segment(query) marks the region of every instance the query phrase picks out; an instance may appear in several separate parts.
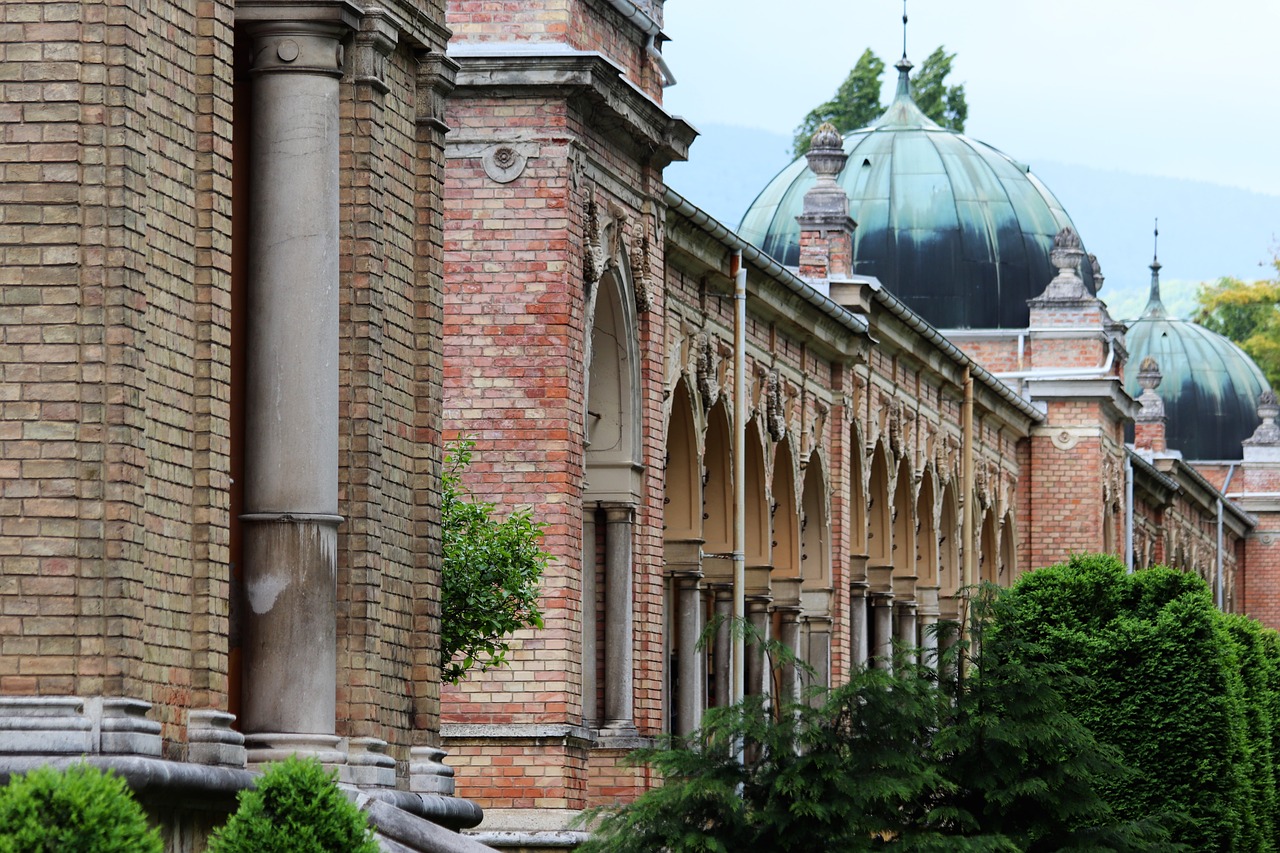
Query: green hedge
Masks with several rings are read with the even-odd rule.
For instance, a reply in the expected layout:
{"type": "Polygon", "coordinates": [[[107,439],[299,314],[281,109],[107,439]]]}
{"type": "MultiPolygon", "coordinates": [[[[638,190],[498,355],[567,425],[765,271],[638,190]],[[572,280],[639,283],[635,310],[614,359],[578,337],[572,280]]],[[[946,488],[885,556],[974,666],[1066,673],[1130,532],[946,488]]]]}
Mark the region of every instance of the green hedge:
{"type": "Polygon", "coordinates": [[[163,844],[157,830],[149,827],[146,817],[122,778],[80,763],[62,772],[46,767],[12,777],[8,785],[0,789],[0,853],[61,853],[65,851],[79,853],[163,853],[163,844]]]}
{"type": "Polygon", "coordinates": [[[998,628],[1034,639],[1037,660],[1059,664],[1082,679],[1060,684],[1075,715],[1104,743],[1116,746],[1134,775],[1104,792],[1118,814],[1131,820],[1166,815],[1173,821],[1175,839],[1198,851],[1271,851],[1277,849],[1276,728],[1279,679],[1276,634],[1245,618],[1224,616],[1214,607],[1211,592],[1199,577],[1159,566],[1131,574],[1112,556],[1076,555],[1066,563],[1030,572],[1011,591],[1011,624],[998,628]]]}

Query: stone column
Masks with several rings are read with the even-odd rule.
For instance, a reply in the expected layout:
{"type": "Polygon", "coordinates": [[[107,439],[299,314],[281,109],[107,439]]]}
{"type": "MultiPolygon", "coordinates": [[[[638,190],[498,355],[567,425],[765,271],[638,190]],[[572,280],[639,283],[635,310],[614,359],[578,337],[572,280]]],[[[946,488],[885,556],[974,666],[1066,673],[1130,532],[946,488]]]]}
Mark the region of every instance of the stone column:
{"type": "MultiPolygon", "coordinates": [[[[781,578],[773,580],[773,610],[779,615],[778,626],[778,641],[793,653],[798,660],[807,661],[806,651],[801,646],[800,618],[801,612],[801,578],[781,578]]],[[[792,703],[799,701],[801,690],[800,669],[795,663],[786,663],[780,667],[779,704],[792,703]]]]}
{"type": "Polygon", "coordinates": [[[246,600],[243,725],[252,763],[292,752],[310,752],[333,764],[342,761],[335,732],[336,680],[336,555],[338,506],[339,83],[342,73],[341,37],[351,22],[343,5],[281,7],[249,4],[236,12],[252,40],[251,215],[249,222],[245,479],[243,527],[246,600]],[[280,13],[308,20],[277,20],[280,13]]]}
{"type": "Polygon", "coordinates": [[[733,616],[732,585],[716,584],[709,588],[709,594],[713,596],[713,603],[717,624],[714,637],[714,680],[716,695],[716,703],[719,707],[728,705],[731,688],[731,669],[730,660],[732,653],[731,623],[733,616]]]}
{"type": "Polygon", "coordinates": [[[614,735],[629,736],[635,734],[633,687],[633,629],[632,536],[635,510],[630,504],[605,504],[605,727],[614,735]]]}
{"type": "Polygon", "coordinates": [[[907,663],[917,663],[917,651],[919,644],[917,633],[918,622],[916,604],[912,601],[900,602],[895,608],[896,614],[896,638],[901,651],[903,661],[907,663]]]}
{"type": "Polygon", "coordinates": [[[892,645],[894,614],[892,594],[881,593],[872,595],[871,603],[874,646],[871,650],[871,664],[877,668],[892,670],[892,645]]]}
{"type": "Polygon", "coordinates": [[[917,587],[919,628],[922,663],[930,667],[936,667],[938,662],[938,632],[936,626],[940,615],[939,604],[939,587],[917,587]]]}
{"type": "Polygon", "coordinates": [[[689,735],[699,726],[705,704],[705,657],[698,645],[703,627],[700,580],[702,575],[698,574],[679,574],[674,578],[679,636],[676,652],[679,680],[676,735],[689,735]]]}
{"type": "Polygon", "coordinates": [[[767,662],[762,643],[770,637],[769,598],[764,596],[752,596],[746,600],[746,617],[759,639],[748,643],[746,651],[745,695],[767,695],[769,691],[768,686],[769,676],[767,662]]]}
{"type": "Polygon", "coordinates": [[[864,667],[868,665],[869,652],[868,645],[868,584],[864,581],[855,581],[850,583],[850,646],[851,662],[854,667],[864,667]]]}
{"type": "Polygon", "coordinates": [[[597,560],[596,513],[593,506],[583,508],[583,535],[581,576],[582,614],[582,701],[584,726],[595,727],[598,723],[597,691],[598,687],[597,604],[597,560]]]}

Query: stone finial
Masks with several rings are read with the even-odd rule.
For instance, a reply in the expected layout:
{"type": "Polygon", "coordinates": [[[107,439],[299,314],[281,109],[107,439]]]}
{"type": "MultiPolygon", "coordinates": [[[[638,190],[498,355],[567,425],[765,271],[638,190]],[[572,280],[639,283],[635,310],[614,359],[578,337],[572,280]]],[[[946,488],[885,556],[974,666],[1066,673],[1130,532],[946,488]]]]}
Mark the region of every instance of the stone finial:
{"type": "Polygon", "coordinates": [[[1101,270],[1100,263],[1095,254],[1089,253],[1087,257],[1090,263],[1095,295],[1102,290],[1105,278],[1101,270]]]}
{"type": "Polygon", "coordinates": [[[1148,355],[1142,361],[1139,366],[1138,381],[1143,390],[1142,394],[1138,398],[1141,408],[1136,417],[1136,422],[1146,424],[1163,423],[1165,418],[1165,409],[1163,400],[1155,391],[1162,381],[1162,375],[1157,362],[1153,357],[1148,355]]]}
{"type": "Polygon", "coordinates": [[[1162,374],[1154,357],[1147,355],[1139,365],[1138,378],[1139,384],[1144,390],[1144,396],[1146,391],[1152,391],[1159,386],[1162,380],[1162,374]]]}
{"type": "Polygon", "coordinates": [[[1054,279],[1050,282],[1041,296],[1031,300],[1032,304],[1043,302],[1063,301],[1072,302],[1093,299],[1080,275],[1080,267],[1086,256],[1079,237],[1071,226],[1066,226],[1056,235],[1050,257],[1051,261],[1058,271],[1054,279]]]}
{"type": "Polygon", "coordinates": [[[834,125],[829,122],[824,122],[813,135],[806,157],[810,168],[818,178],[819,182],[834,183],[837,175],[843,170],[848,158],[843,149],[843,139],[834,125]]]}
{"type": "Polygon", "coordinates": [[[811,138],[811,146],[806,156],[809,167],[816,177],[815,184],[805,193],[801,214],[796,218],[801,228],[799,270],[800,276],[812,282],[849,278],[853,269],[853,233],[856,223],[849,217],[849,198],[836,179],[844,168],[848,158],[843,149],[843,140],[833,124],[823,123],[811,138]]]}
{"type": "Polygon", "coordinates": [[[1155,391],[1162,381],[1162,375],[1157,362],[1152,356],[1146,356],[1139,365],[1138,380],[1143,391],[1138,400],[1141,407],[1135,418],[1134,444],[1136,448],[1161,453],[1167,451],[1166,424],[1164,401],[1155,391]]]}
{"type": "Polygon", "coordinates": [[[1280,412],[1280,406],[1277,402],[1277,398],[1273,391],[1267,388],[1259,398],[1257,412],[1262,421],[1253,435],[1243,443],[1247,445],[1280,445],[1280,427],[1276,423],[1276,419],[1280,412]]]}

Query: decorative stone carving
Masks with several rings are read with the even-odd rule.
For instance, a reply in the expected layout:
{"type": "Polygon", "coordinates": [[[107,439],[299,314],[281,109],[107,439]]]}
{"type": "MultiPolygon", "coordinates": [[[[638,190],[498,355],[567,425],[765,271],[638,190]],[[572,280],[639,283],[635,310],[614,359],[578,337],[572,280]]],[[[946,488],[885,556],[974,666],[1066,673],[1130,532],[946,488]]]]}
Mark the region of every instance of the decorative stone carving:
{"type": "Polygon", "coordinates": [[[1031,300],[1032,304],[1056,301],[1076,301],[1087,300],[1091,297],[1079,273],[1079,268],[1085,257],[1079,237],[1070,226],[1066,226],[1055,237],[1050,259],[1058,271],[1041,296],[1031,300]]]}
{"type": "Polygon", "coordinates": [[[719,401],[720,389],[718,366],[718,358],[712,336],[702,331],[696,338],[697,364],[696,370],[697,382],[697,388],[706,410],[710,410],[719,401]]]}
{"type": "Polygon", "coordinates": [[[1100,292],[1103,286],[1105,279],[1101,270],[1100,264],[1095,254],[1090,253],[1087,257],[1091,266],[1091,270],[1094,286],[1094,293],[1100,292]]]}
{"type": "Polygon", "coordinates": [[[780,376],[777,371],[769,370],[765,378],[765,402],[766,428],[770,438],[780,442],[787,432],[787,422],[784,406],[780,376]]]}
{"type": "Polygon", "coordinates": [[[605,239],[605,226],[604,213],[592,194],[587,200],[584,217],[585,222],[584,235],[583,273],[585,282],[589,290],[593,290],[604,274],[608,257],[608,250],[605,239]]]}
{"type": "Polygon", "coordinates": [[[1280,427],[1276,423],[1276,419],[1280,412],[1280,406],[1277,402],[1277,398],[1272,390],[1268,389],[1260,395],[1257,412],[1262,421],[1251,437],[1242,443],[1250,446],[1271,445],[1280,445],[1280,427]]]}
{"type": "Polygon", "coordinates": [[[438,53],[427,53],[418,55],[418,70],[416,82],[415,119],[417,123],[427,125],[442,133],[449,129],[444,120],[444,107],[446,98],[455,87],[456,74],[459,68],[458,63],[444,54],[438,53]]]}
{"type": "Polygon", "coordinates": [[[352,78],[355,83],[369,85],[382,95],[390,91],[386,78],[386,59],[395,48],[397,41],[397,29],[383,8],[371,7],[366,9],[360,21],[360,29],[354,34],[351,60],[352,64],[352,78]]]}
{"type": "Polygon", "coordinates": [[[647,233],[634,242],[630,255],[630,264],[637,312],[644,313],[649,311],[652,305],[652,286],[649,261],[650,249],[650,241],[647,233]]]}
{"type": "Polygon", "coordinates": [[[523,172],[527,163],[527,158],[515,145],[508,143],[500,143],[485,151],[481,157],[482,166],[487,176],[493,181],[503,184],[516,180],[523,172]]]}
{"type": "Polygon", "coordinates": [[[1143,423],[1152,423],[1162,421],[1165,417],[1164,402],[1155,390],[1161,384],[1162,374],[1154,357],[1147,355],[1139,365],[1138,380],[1143,391],[1138,400],[1142,407],[1136,417],[1137,421],[1143,423]]]}

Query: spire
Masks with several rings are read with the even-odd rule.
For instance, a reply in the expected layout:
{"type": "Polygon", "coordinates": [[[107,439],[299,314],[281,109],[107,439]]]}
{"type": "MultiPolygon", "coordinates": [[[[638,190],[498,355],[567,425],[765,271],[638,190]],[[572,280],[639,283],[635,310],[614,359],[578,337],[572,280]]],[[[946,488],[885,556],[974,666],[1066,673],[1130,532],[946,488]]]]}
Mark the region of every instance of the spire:
{"type": "Polygon", "coordinates": [[[1158,260],[1158,216],[1155,221],[1153,244],[1153,261],[1149,268],[1152,274],[1151,279],[1149,300],[1142,314],[1142,318],[1162,318],[1166,316],[1166,311],[1161,299],[1159,279],[1159,272],[1162,266],[1158,260]]]}
{"type": "Polygon", "coordinates": [[[886,110],[871,126],[875,128],[908,128],[941,129],[939,125],[923,113],[913,99],[909,74],[914,66],[906,55],[907,16],[906,11],[906,0],[904,0],[903,27],[903,56],[895,65],[899,75],[894,99],[886,110]]]}

